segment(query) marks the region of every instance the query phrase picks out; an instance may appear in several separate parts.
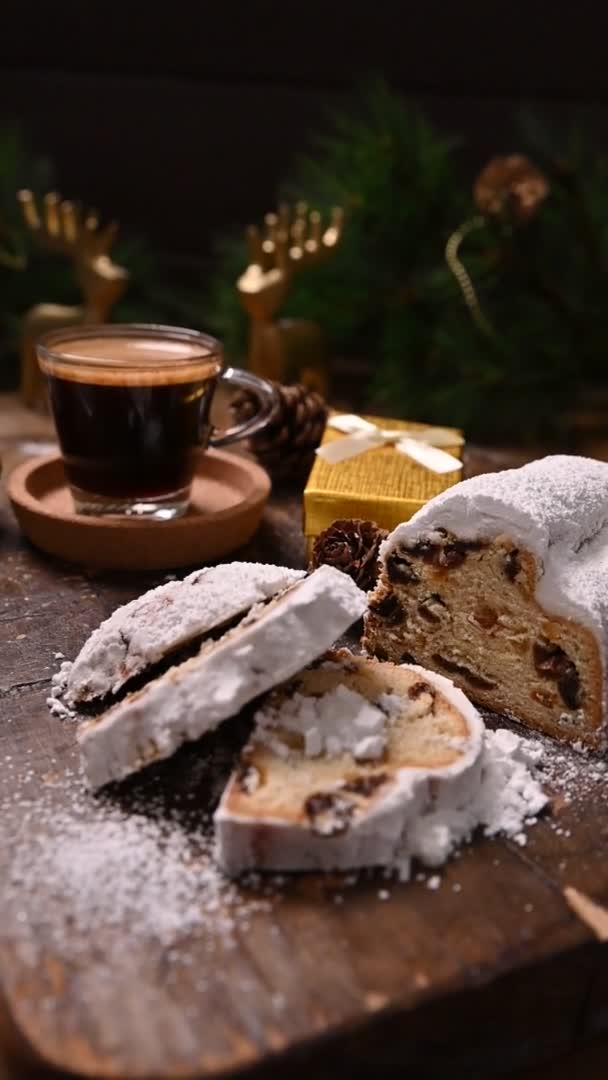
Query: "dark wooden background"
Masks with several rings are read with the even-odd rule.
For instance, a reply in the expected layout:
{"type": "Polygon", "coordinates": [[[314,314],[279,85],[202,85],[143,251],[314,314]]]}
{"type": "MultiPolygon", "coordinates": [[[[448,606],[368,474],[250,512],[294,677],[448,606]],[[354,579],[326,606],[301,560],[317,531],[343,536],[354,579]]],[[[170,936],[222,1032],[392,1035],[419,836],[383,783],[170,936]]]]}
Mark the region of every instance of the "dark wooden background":
{"type": "Polygon", "coordinates": [[[217,228],[257,217],[272,205],[275,187],[295,151],[305,146],[309,132],[369,73],[382,73],[411,100],[417,101],[444,130],[464,136],[463,171],[468,180],[489,154],[514,148],[513,111],[522,100],[539,104],[562,124],[588,117],[599,143],[608,144],[608,81],[605,57],[608,8],[595,0],[560,7],[549,0],[500,4],[487,0],[357,3],[335,0],[326,3],[259,0],[252,2],[173,2],[155,6],[138,0],[70,2],[34,5],[8,0],[0,10],[0,126],[20,128],[34,148],[55,160],[60,188],[117,215],[124,224],[144,231],[160,250],[204,255],[217,228]]]}

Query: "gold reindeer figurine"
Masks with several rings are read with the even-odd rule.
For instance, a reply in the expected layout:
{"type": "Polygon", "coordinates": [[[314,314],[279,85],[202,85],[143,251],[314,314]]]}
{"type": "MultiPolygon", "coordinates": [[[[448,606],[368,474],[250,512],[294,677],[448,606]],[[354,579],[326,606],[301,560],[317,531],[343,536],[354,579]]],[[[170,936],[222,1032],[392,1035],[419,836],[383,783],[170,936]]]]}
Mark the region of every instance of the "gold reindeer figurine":
{"type": "Polygon", "coordinates": [[[294,276],[298,269],[318,263],[330,255],[341,241],[345,212],[340,208],[333,208],[330,225],[324,230],[321,214],[314,210],[309,211],[306,203],[298,202],[293,213],[287,204],[281,204],[278,214],[270,213],[265,216],[265,229],[263,235],[255,225],[246,231],[250,263],[237,282],[237,288],[243,305],[250,316],[249,367],[252,372],[280,382],[295,378],[325,395],[326,391],[322,334],[317,324],[303,319],[275,319],[286,299],[294,276]]]}
{"type": "Polygon", "coordinates": [[[80,305],[69,306],[47,303],[40,303],[31,308],[23,318],[21,374],[21,393],[24,403],[32,407],[45,407],[44,383],[38,365],[35,348],[36,343],[44,333],[64,326],[105,322],[112,308],[124,292],[128,284],[129,273],[112,261],[109,254],[117,233],[116,222],[101,228],[97,212],[90,210],[83,213],[73,202],[62,200],[57,193],[48,193],[43,199],[40,213],[31,190],[21,190],[17,195],[25,224],[40,246],[48,252],[71,258],[83,301],[80,305]]]}

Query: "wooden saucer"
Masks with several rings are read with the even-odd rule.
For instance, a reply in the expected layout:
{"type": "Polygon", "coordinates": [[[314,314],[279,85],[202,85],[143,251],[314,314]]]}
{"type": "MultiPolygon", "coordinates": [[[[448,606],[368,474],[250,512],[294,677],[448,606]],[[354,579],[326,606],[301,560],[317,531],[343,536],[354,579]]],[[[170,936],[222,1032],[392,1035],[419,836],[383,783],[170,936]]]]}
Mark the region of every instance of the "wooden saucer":
{"type": "Polygon", "coordinates": [[[31,459],[16,467],[7,480],[9,498],[21,529],[32,543],[48,553],[69,561],[107,569],[150,570],[196,565],[220,559],[248,542],[257,528],[270,491],[270,478],[262,468],[246,458],[220,451],[210,450],[200,456],[193,481],[191,506],[187,514],[172,521],[163,522],[116,516],[96,517],[76,514],[66,481],[61,457],[55,454],[31,459]]]}

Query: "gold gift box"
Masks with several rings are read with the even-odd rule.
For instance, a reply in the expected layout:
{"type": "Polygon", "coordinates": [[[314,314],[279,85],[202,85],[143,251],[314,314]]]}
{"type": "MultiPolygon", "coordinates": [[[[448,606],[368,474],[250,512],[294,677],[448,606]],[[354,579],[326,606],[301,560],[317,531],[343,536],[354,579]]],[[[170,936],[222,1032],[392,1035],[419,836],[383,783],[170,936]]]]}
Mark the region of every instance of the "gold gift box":
{"type": "MultiPolygon", "coordinates": [[[[439,475],[418,464],[389,444],[365,451],[357,456],[333,465],[317,456],[304,492],[304,528],[309,556],[316,537],[335,520],[341,518],[358,518],[372,520],[385,529],[391,530],[410,517],[428,501],[463,478],[461,470],[439,475]]],[[[406,431],[418,431],[429,427],[425,424],[370,416],[363,418],[383,428],[388,427],[406,431]]],[[[454,446],[444,448],[455,457],[462,458],[462,433],[456,429],[448,428],[455,436],[454,446]]],[[[323,444],[345,437],[341,432],[327,426],[323,440],[323,444]]]]}

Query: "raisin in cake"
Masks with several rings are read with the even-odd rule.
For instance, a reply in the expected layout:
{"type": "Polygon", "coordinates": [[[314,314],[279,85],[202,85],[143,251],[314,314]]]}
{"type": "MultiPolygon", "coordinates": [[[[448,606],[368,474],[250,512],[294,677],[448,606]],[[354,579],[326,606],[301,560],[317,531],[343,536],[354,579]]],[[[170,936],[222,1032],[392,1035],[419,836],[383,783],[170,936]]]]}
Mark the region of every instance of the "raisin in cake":
{"type": "Polygon", "coordinates": [[[470,702],[448,679],[420,668],[394,665],[354,656],[344,650],[298,675],[288,686],[274,692],[258,712],[254,732],[225,791],[215,815],[218,862],[232,876],[248,869],[276,870],[344,869],[406,862],[404,877],[408,875],[410,857],[422,853],[417,849],[416,823],[424,812],[440,804],[448,789],[456,802],[466,803],[470,789],[475,790],[481,776],[483,723],[470,702]]]}
{"type": "Polygon", "coordinates": [[[91,634],[74,662],[62,665],[58,686],[67,705],[72,706],[116,694],[132,679],[179,649],[212,633],[249,610],[254,604],[268,600],[304,576],[303,572],[277,566],[254,563],[235,562],[195,571],[181,581],[171,581],[146,593],[118,609],[91,634]]]}
{"type": "Polygon", "coordinates": [[[560,738],[594,747],[605,745],[606,685],[605,658],[608,617],[608,463],[579,457],[551,456],[517,469],[471,478],[441,494],[391,534],[383,546],[381,579],[370,601],[363,645],[375,656],[399,662],[409,658],[448,675],[479,704],[517,717],[529,726],[560,738]]]}
{"type": "Polygon", "coordinates": [[[198,654],[155,678],[98,717],[81,723],[77,732],[84,775],[91,787],[98,788],[112,780],[119,780],[151,763],[168,757],[183,743],[195,740],[238,712],[244,705],[285,680],[326,651],[366,610],[367,597],[348,576],[326,565],[294,585],[278,597],[251,610],[240,623],[217,640],[203,644],[198,654]]]}

